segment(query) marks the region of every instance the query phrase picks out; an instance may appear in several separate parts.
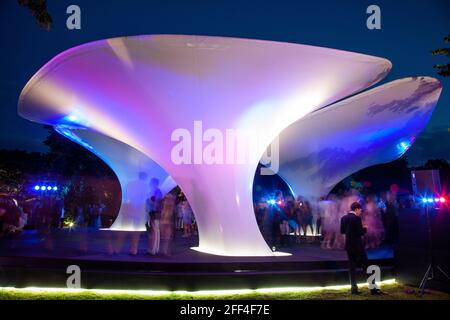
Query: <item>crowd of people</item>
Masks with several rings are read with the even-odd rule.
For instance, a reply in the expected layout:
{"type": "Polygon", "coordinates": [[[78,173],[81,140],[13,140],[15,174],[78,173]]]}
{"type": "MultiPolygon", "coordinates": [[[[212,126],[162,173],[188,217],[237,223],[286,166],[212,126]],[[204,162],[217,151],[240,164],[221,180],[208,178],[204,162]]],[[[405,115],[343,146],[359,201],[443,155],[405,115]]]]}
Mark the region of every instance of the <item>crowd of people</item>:
{"type": "MultiPolygon", "coordinates": [[[[368,231],[364,238],[366,248],[377,248],[381,243],[394,244],[398,238],[398,230],[397,213],[399,204],[391,191],[378,195],[363,196],[354,189],[341,196],[330,194],[327,198],[313,199],[299,196],[296,199],[290,195],[284,196],[281,191],[276,191],[272,197],[263,198],[255,204],[256,220],[264,237],[273,250],[279,247],[284,247],[302,243],[320,242],[323,249],[343,249],[345,240],[339,229],[340,219],[347,213],[351,203],[358,202],[363,206],[362,220],[368,231]]],[[[197,233],[194,214],[186,198],[182,194],[168,193],[164,195],[159,188],[157,179],[151,179],[146,204],[146,225],[148,241],[147,251],[148,255],[171,255],[174,236],[177,230],[181,238],[188,238],[197,233]]],[[[65,212],[63,198],[56,196],[51,199],[47,198],[38,199],[20,204],[13,198],[0,198],[0,234],[20,233],[26,226],[39,230],[45,235],[51,230],[64,227],[65,212]]],[[[102,202],[86,204],[77,204],[73,210],[72,221],[73,228],[80,230],[89,228],[96,229],[107,227],[104,220],[106,208],[102,202]]],[[[113,241],[109,253],[121,253],[124,246],[124,236],[119,236],[117,241],[113,241]]],[[[136,233],[131,236],[129,254],[137,255],[140,235],[136,233]]]]}
{"type": "MultiPolygon", "coordinates": [[[[160,254],[169,257],[172,253],[172,243],[176,230],[182,231],[182,237],[187,238],[192,237],[193,233],[197,233],[196,228],[195,219],[191,208],[185,196],[177,197],[171,193],[167,193],[164,197],[159,189],[157,179],[151,179],[151,187],[150,196],[147,202],[148,221],[146,225],[148,236],[148,243],[147,254],[152,255],[160,254]]],[[[129,253],[136,254],[137,247],[129,253]]]]}
{"type": "Polygon", "coordinates": [[[106,217],[104,213],[106,206],[102,203],[95,203],[79,204],[75,206],[72,220],[65,212],[64,199],[58,195],[57,196],[47,197],[42,196],[25,199],[18,197],[0,197],[0,234],[15,234],[21,232],[24,228],[40,230],[49,228],[54,229],[63,228],[66,222],[70,220],[74,226],[85,227],[102,228],[108,223],[104,221],[106,217]]]}
{"type": "MultiPolygon", "coordinates": [[[[74,221],[74,225],[79,226],[97,228],[102,228],[105,224],[102,219],[105,215],[103,214],[106,208],[106,206],[102,203],[95,203],[91,204],[87,204],[86,206],[80,205],[76,206],[76,212],[74,221]]],[[[61,212],[62,219],[64,219],[64,212],[61,212]]],[[[63,224],[59,225],[63,227],[63,224]]]]}
{"type": "Polygon", "coordinates": [[[321,248],[326,249],[343,249],[345,240],[340,231],[340,220],[349,210],[350,205],[355,202],[361,203],[363,210],[362,219],[368,230],[364,238],[366,248],[378,248],[382,243],[393,244],[398,240],[398,204],[395,194],[389,191],[378,196],[374,195],[364,196],[355,190],[351,190],[339,197],[331,193],[327,198],[315,199],[298,196],[296,200],[290,195],[284,197],[282,191],[276,191],[272,198],[263,198],[255,204],[256,219],[263,236],[272,248],[289,246],[295,243],[321,241],[321,248]]]}
{"type": "MultiPolygon", "coordinates": [[[[180,238],[190,238],[193,234],[197,234],[195,219],[191,208],[187,200],[182,193],[179,193],[175,190],[164,195],[159,188],[159,179],[152,178],[147,189],[146,175],[140,173],[138,182],[134,181],[129,183],[130,187],[126,191],[126,199],[133,199],[132,201],[141,203],[145,200],[145,225],[147,232],[147,245],[146,254],[153,256],[172,256],[173,242],[176,234],[180,234],[180,238]]],[[[118,232],[115,240],[110,241],[109,253],[116,254],[122,254],[127,234],[123,232],[118,232]]],[[[132,231],[130,235],[129,255],[134,255],[138,254],[141,233],[132,231]]],[[[130,216],[121,221],[126,225],[125,220],[129,223],[133,222],[132,226],[140,229],[141,213],[140,206],[137,206],[135,212],[130,212],[130,216]]]]}

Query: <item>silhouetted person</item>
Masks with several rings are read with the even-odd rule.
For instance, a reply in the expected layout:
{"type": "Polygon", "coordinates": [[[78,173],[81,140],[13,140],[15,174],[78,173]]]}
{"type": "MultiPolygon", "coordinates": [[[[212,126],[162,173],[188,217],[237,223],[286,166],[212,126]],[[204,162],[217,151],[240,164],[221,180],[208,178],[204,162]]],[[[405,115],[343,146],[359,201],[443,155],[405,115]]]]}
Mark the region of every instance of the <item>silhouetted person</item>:
{"type": "MultiPolygon", "coordinates": [[[[369,264],[362,237],[367,232],[367,228],[363,227],[361,218],[362,208],[358,202],[353,202],[350,207],[351,211],[341,218],[341,224],[340,228],[341,234],[345,234],[345,249],[347,253],[349,261],[349,272],[351,287],[351,294],[358,294],[358,289],[356,281],[356,267],[358,266],[363,268],[365,273],[369,264]]],[[[372,294],[380,294],[380,290],[375,288],[370,290],[372,294]]]]}

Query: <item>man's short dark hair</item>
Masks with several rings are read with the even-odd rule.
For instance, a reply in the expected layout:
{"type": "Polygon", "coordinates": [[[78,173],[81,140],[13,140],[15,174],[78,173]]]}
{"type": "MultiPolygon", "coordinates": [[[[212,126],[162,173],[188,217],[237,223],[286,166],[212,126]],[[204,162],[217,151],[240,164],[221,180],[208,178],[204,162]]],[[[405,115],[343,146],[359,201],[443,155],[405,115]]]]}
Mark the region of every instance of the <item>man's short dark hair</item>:
{"type": "Polygon", "coordinates": [[[361,203],[355,202],[353,203],[352,203],[350,208],[352,212],[353,211],[354,211],[358,209],[362,209],[361,205],[359,204],[361,203]]]}

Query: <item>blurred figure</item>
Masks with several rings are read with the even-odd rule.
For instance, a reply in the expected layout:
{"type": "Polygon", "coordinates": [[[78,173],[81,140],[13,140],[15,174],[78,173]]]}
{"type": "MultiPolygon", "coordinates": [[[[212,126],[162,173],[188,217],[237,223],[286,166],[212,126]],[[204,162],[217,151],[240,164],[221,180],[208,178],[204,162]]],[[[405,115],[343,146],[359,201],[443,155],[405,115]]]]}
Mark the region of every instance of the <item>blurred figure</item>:
{"type": "Polygon", "coordinates": [[[294,210],[294,216],[297,220],[298,228],[298,233],[296,236],[296,242],[299,243],[301,242],[301,231],[303,227],[302,224],[302,220],[303,210],[302,205],[303,207],[303,202],[301,198],[302,197],[297,197],[297,200],[295,201],[294,210]]]}
{"type": "Polygon", "coordinates": [[[264,226],[264,220],[265,220],[268,209],[267,203],[265,199],[263,198],[256,204],[255,209],[255,214],[257,223],[260,230],[263,234],[264,226]]]}
{"type": "Polygon", "coordinates": [[[299,223],[303,232],[304,237],[307,239],[308,226],[310,228],[311,234],[312,236],[314,231],[313,228],[313,216],[311,208],[310,203],[304,199],[300,197],[298,197],[299,206],[300,210],[300,216],[299,223]]]}
{"type": "Polygon", "coordinates": [[[102,222],[102,218],[104,214],[105,208],[106,208],[105,204],[104,204],[100,202],[97,206],[97,210],[95,228],[99,229],[103,227],[102,222]]]}
{"type": "Polygon", "coordinates": [[[81,204],[77,204],[76,208],[75,209],[76,213],[75,214],[75,222],[74,220],[75,227],[83,227],[84,225],[84,215],[83,208],[81,204]]]}
{"type": "Polygon", "coordinates": [[[26,225],[27,225],[28,219],[28,215],[23,209],[21,206],[18,206],[19,210],[19,217],[18,224],[16,230],[16,232],[22,232],[26,225]]]}
{"type": "Polygon", "coordinates": [[[260,202],[260,207],[259,208],[261,216],[264,213],[261,232],[268,245],[273,249],[273,248],[276,244],[275,245],[275,240],[273,237],[273,228],[274,224],[273,217],[274,212],[273,205],[269,205],[267,202],[267,199],[263,198],[260,202]],[[261,204],[264,200],[264,205],[261,204]]]}
{"type": "Polygon", "coordinates": [[[169,256],[171,255],[171,246],[172,240],[174,236],[174,222],[175,202],[175,198],[171,193],[167,193],[163,199],[163,203],[162,208],[160,224],[161,249],[161,253],[164,255],[169,256]]]}
{"type": "Polygon", "coordinates": [[[317,236],[322,234],[322,230],[323,216],[324,213],[322,209],[319,204],[320,204],[320,201],[315,203],[315,210],[313,210],[313,215],[315,219],[315,235],[317,236]],[[315,211],[315,215],[314,213],[315,211]]]}
{"type": "Polygon", "coordinates": [[[20,226],[20,220],[23,212],[19,206],[11,199],[3,199],[3,200],[0,206],[0,217],[2,229],[0,230],[0,234],[5,235],[9,235],[7,236],[13,235],[21,231],[20,226]]]}
{"type": "Polygon", "coordinates": [[[321,246],[324,249],[332,249],[336,235],[338,232],[337,226],[339,225],[338,214],[338,208],[337,199],[334,195],[330,195],[328,198],[323,200],[319,202],[319,209],[321,210],[322,222],[322,232],[324,236],[321,246]]]}
{"type": "Polygon", "coordinates": [[[282,211],[284,204],[284,200],[283,193],[278,190],[274,192],[273,200],[276,202],[270,206],[270,213],[272,220],[271,240],[272,250],[281,244],[282,235],[280,226],[283,222],[284,214],[282,211]]]}
{"type": "Polygon", "coordinates": [[[285,238],[284,243],[287,245],[291,245],[291,239],[290,234],[292,229],[294,231],[294,235],[298,235],[299,233],[299,225],[297,222],[295,208],[295,201],[293,197],[291,196],[287,196],[283,210],[285,219],[286,219],[284,225],[283,224],[285,234],[284,235],[285,238]]]}
{"type": "Polygon", "coordinates": [[[363,223],[369,228],[365,236],[365,245],[366,249],[370,249],[379,247],[383,237],[383,228],[380,211],[377,205],[376,200],[374,196],[367,196],[366,208],[363,217],[363,223]]]}
{"type": "Polygon", "coordinates": [[[57,209],[59,217],[59,224],[58,222],[59,228],[63,228],[64,227],[65,211],[64,200],[62,197],[58,196],[57,199],[57,209]]]}
{"type": "Polygon", "coordinates": [[[176,213],[175,226],[175,230],[182,230],[183,228],[183,214],[181,206],[183,202],[183,200],[182,200],[177,204],[176,209],[176,213]]]}
{"type": "Polygon", "coordinates": [[[50,199],[46,198],[42,200],[39,209],[39,215],[40,219],[39,226],[39,230],[43,237],[42,239],[45,249],[51,252],[54,248],[52,233],[51,228],[53,224],[52,219],[54,217],[51,206],[50,199]]]}
{"type": "Polygon", "coordinates": [[[159,253],[160,249],[160,224],[162,205],[162,193],[159,187],[159,179],[153,178],[150,183],[150,198],[148,202],[148,225],[150,226],[148,234],[148,246],[147,253],[151,255],[155,255],[159,253]]]}
{"type": "Polygon", "coordinates": [[[187,238],[191,236],[192,232],[193,217],[193,213],[191,208],[186,198],[180,204],[180,209],[182,217],[183,237],[183,238],[187,238]]]}
{"type": "Polygon", "coordinates": [[[382,218],[383,224],[385,231],[385,244],[393,244],[397,243],[398,239],[399,232],[398,217],[398,206],[395,195],[391,192],[389,190],[386,194],[386,208],[382,212],[382,218]]]}
{"type": "MultiPolygon", "coordinates": [[[[313,231],[311,235],[312,236],[317,236],[319,233],[321,225],[321,215],[319,207],[319,201],[313,198],[309,198],[308,201],[310,208],[312,217],[311,222],[311,227],[313,231]]],[[[314,241],[314,238],[310,237],[310,241],[314,241]]]]}
{"type": "Polygon", "coordinates": [[[63,199],[59,196],[57,196],[56,199],[55,203],[54,220],[54,224],[55,228],[62,228],[62,223],[64,216],[64,203],[63,199]]]}
{"type": "MultiPolygon", "coordinates": [[[[129,182],[124,189],[123,216],[123,225],[127,227],[130,231],[131,241],[129,251],[129,255],[136,255],[138,251],[138,247],[141,233],[135,230],[139,229],[144,226],[147,219],[146,212],[146,200],[148,196],[147,175],[144,171],[138,172],[138,179],[129,182]]],[[[123,244],[123,240],[128,234],[124,232],[118,232],[115,252],[120,254],[123,244]]]]}

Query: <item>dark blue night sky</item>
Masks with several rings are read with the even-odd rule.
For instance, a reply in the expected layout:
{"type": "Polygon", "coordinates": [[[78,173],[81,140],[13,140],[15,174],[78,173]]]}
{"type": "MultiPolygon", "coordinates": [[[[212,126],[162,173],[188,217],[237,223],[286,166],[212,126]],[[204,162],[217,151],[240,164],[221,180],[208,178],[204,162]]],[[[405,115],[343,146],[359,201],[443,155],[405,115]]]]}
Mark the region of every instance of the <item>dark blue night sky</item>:
{"type": "Polygon", "coordinates": [[[416,165],[429,158],[450,158],[450,78],[445,79],[437,75],[433,65],[440,63],[449,63],[449,58],[431,56],[430,50],[444,46],[443,39],[450,31],[450,0],[414,1],[353,1],[347,0],[335,1],[268,1],[168,0],[162,1],[110,0],[47,0],[48,10],[53,19],[52,31],[48,32],[40,29],[27,9],[18,5],[16,0],[2,0],[0,6],[0,25],[2,44],[0,60],[0,90],[1,114],[0,121],[0,148],[46,151],[42,142],[47,133],[41,126],[20,118],[17,114],[17,100],[22,89],[28,80],[40,67],[57,54],[71,47],[94,40],[127,35],[150,34],[189,34],[230,36],[292,42],[352,51],[388,58],[393,64],[393,70],[382,83],[409,76],[434,76],[441,80],[443,87],[441,98],[429,124],[407,155],[410,162],[416,165]],[[82,29],[73,31],[66,30],[66,8],[72,4],[80,5],[82,13],[82,29]],[[381,7],[382,29],[371,31],[366,28],[366,9],[371,3],[381,7]]]}

